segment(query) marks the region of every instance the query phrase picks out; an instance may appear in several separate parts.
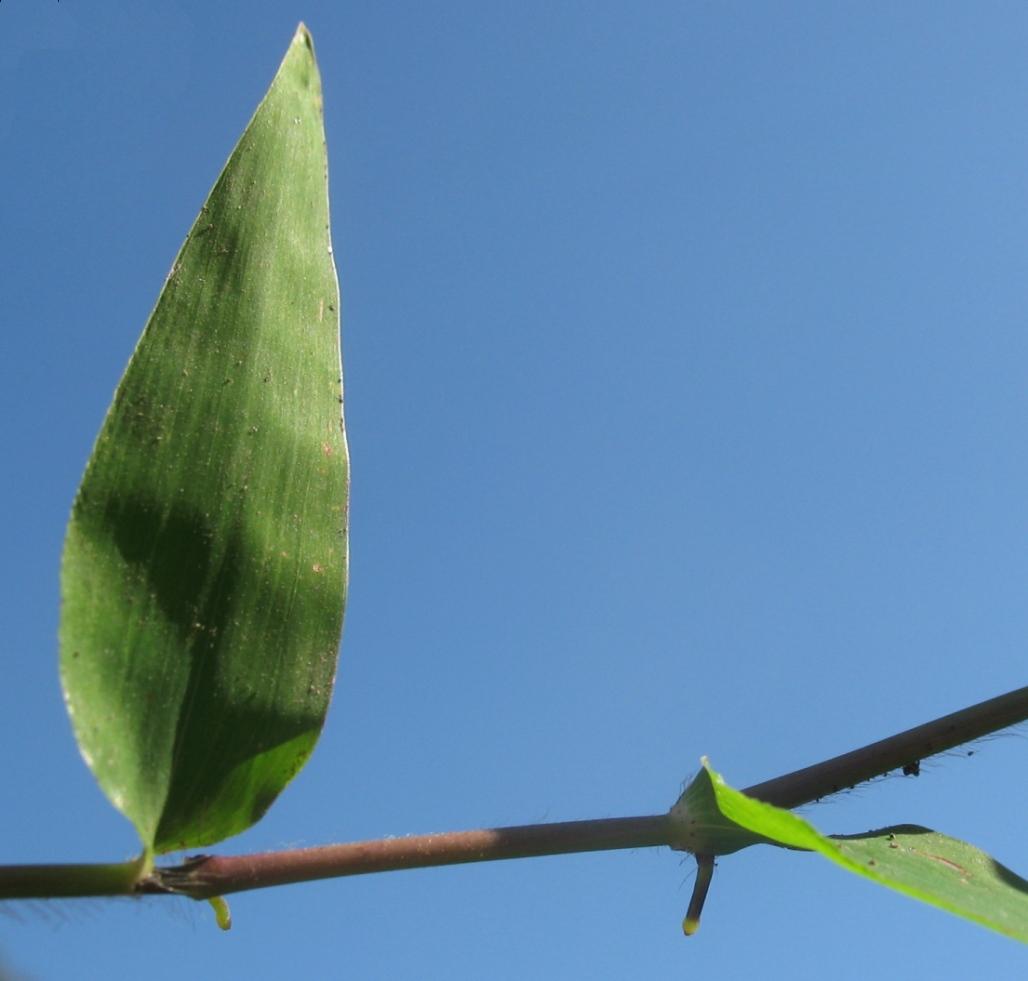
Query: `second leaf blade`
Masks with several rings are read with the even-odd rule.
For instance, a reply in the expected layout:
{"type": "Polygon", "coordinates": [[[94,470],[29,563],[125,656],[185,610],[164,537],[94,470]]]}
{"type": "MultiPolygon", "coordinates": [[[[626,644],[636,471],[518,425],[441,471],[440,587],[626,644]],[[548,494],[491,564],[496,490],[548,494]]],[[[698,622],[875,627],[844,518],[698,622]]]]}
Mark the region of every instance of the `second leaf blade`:
{"type": "Polygon", "coordinates": [[[1028,882],[972,845],[919,826],[901,825],[850,836],[824,836],[799,815],[749,796],[729,786],[704,757],[701,771],[684,792],[671,812],[680,829],[679,847],[698,854],[721,855],[759,842],[818,853],[848,871],[1020,941],[1028,944],[1028,882]]]}

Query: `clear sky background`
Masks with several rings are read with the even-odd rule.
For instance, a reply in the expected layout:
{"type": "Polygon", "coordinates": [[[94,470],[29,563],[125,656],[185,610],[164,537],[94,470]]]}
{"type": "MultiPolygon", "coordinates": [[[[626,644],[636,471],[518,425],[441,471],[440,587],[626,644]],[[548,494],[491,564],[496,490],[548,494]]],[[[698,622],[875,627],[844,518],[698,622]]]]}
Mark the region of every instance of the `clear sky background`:
{"type": "MultiPolygon", "coordinates": [[[[104,799],[75,749],[57,681],[58,562],[69,505],[114,388],[185,233],[303,18],[312,30],[324,80],[352,462],[352,585],[335,700],[315,757],[257,827],[213,850],[227,853],[460,828],[657,812],[668,808],[704,753],[738,787],[770,777],[1024,684],[1028,618],[1028,9],[1021,3],[422,2],[1,0],[0,5],[0,501],[6,521],[0,558],[2,862],[120,860],[135,853],[134,830],[104,799]]],[[[847,875],[816,857],[756,847],[721,861],[698,936],[680,934],[694,867],[666,849],[589,855],[380,875],[235,896],[233,931],[221,934],[207,906],[176,900],[20,904],[0,911],[0,969],[17,978],[619,979],[624,978],[1008,978],[1024,976],[1024,947],[847,875]]],[[[1025,734],[1013,734],[803,812],[831,833],[915,821],[970,840],[1027,875],[1025,734]]]]}

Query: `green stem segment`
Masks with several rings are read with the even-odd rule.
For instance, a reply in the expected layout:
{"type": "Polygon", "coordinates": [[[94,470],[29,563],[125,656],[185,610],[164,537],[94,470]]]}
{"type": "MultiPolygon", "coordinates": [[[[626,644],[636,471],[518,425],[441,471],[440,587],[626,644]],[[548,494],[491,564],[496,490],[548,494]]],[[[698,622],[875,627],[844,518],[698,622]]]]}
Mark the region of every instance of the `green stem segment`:
{"type": "MultiPolygon", "coordinates": [[[[196,856],[177,866],[146,871],[142,860],[122,864],[0,866],[0,899],[52,898],[144,894],[179,894],[202,900],[247,890],[334,877],[425,867],[582,852],[675,845],[679,833],[669,814],[568,822],[406,837],[240,856],[196,856]]],[[[747,788],[743,793],[780,807],[793,808],[895,770],[1028,719],[1028,690],[1027,686],[826,761],[747,788]]],[[[703,856],[687,921],[697,923],[713,866],[703,856]]]]}
{"type": "Polygon", "coordinates": [[[0,866],[0,899],[64,898],[127,895],[134,894],[149,872],[149,860],[144,856],[136,860],[121,863],[0,866]]]}

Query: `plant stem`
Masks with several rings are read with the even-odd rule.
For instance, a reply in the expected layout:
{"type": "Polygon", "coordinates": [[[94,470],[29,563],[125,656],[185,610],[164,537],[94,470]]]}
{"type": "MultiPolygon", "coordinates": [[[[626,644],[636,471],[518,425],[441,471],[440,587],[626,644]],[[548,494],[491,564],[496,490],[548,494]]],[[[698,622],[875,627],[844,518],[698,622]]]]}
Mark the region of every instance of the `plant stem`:
{"type": "Polygon", "coordinates": [[[783,808],[790,809],[824,798],[895,770],[909,766],[915,775],[921,760],[1019,723],[1028,719],[1028,687],[1024,687],[929,722],[850,752],[747,788],[743,793],[783,808]]]}
{"type": "Polygon", "coordinates": [[[335,877],[414,868],[562,854],[666,845],[670,837],[670,821],[666,814],[650,816],[576,821],[412,836],[239,856],[200,856],[174,868],[160,870],[141,886],[142,891],[174,891],[199,899],[257,888],[335,877]]]}
{"type": "Polygon", "coordinates": [[[131,895],[144,877],[144,858],[121,863],[106,863],[0,866],[0,899],[62,898],[131,895]]]}
{"type": "MultiPolygon", "coordinates": [[[[649,816],[567,822],[423,835],[238,856],[196,856],[177,866],[156,869],[141,878],[138,862],[115,865],[66,865],[0,866],[0,899],[48,898],[86,895],[175,894],[204,899],[246,890],[333,877],[433,866],[571,853],[673,845],[675,826],[667,814],[649,816]]],[[[967,708],[851,752],[747,788],[746,794],[782,807],[793,808],[903,767],[913,768],[921,760],[1028,719],[1028,690],[1027,686],[967,708]]]]}
{"type": "MultiPolygon", "coordinates": [[[[287,883],[392,870],[578,852],[670,845],[674,840],[674,827],[667,814],[644,817],[569,822],[408,837],[243,856],[199,857],[173,869],[156,869],[150,884],[158,891],[169,890],[200,898],[287,883]]],[[[1028,686],[941,718],[838,757],[748,788],[745,793],[776,805],[791,808],[818,799],[971,740],[1028,719],[1028,686]]]]}

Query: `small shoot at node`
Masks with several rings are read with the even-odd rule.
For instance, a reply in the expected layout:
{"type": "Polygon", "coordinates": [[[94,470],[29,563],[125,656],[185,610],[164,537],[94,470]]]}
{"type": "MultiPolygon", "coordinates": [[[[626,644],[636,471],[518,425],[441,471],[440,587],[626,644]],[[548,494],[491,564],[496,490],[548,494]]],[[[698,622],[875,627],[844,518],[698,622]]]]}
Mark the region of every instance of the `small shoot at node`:
{"type": "Polygon", "coordinates": [[[230,909],[227,903],[223,897],[218,896],[207,899],[213,909],[215,914],[217,924],[221,930],[226,931],[230,930],[232,925],[232,919],[230,909]]]}
{"type": "Polygon", "coordinates": [[[692,896],[683,923],[683,931],[686,936],[690,936],[696,933],[699,928],[701,914],[711,882],[714,869],[714,857],[710,855],[703,855],[697,854],[695,858],[697,863],[697,874],[694,884],[692,896]]]}

